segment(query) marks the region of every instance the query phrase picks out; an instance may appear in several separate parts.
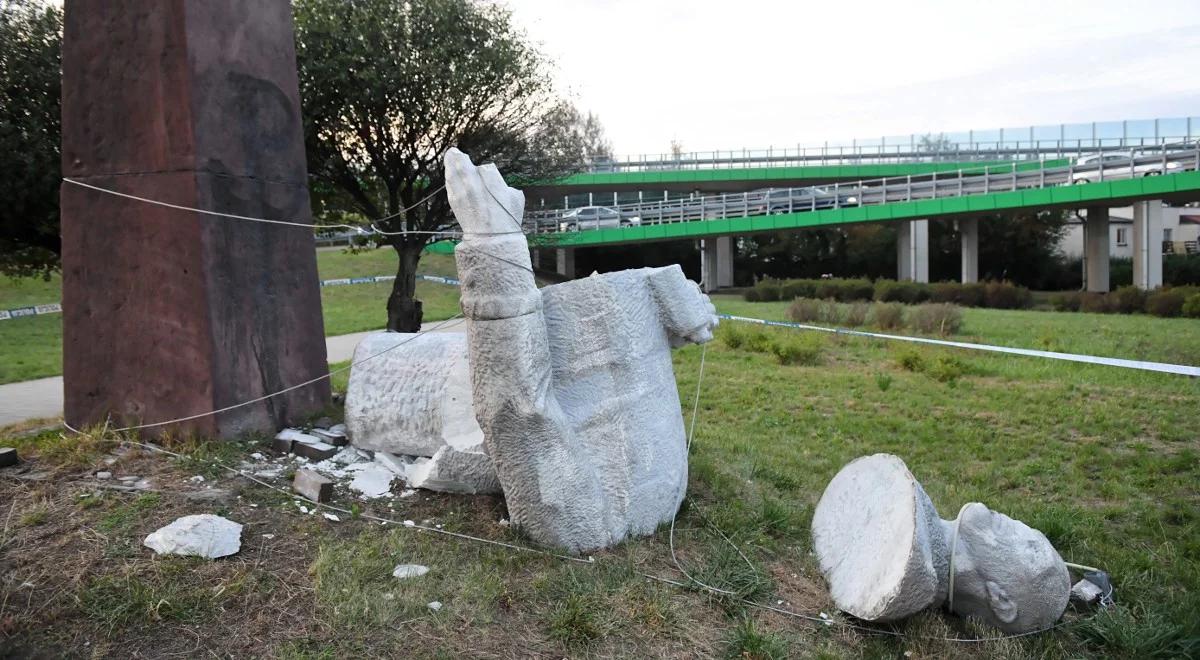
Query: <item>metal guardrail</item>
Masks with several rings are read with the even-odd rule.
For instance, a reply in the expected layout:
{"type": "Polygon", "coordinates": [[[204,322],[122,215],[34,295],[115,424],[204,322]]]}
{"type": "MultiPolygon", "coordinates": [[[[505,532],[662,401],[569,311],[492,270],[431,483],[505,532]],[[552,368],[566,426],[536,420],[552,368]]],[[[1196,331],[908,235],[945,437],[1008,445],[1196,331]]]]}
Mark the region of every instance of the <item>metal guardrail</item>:
{"type": "MultiPolygon", "coordinates": [[[[1157,175],[1200,169],[1200,144],[1186,150],[1159,149],[1159,153],[1097,160],[1093,163],[1023,170],[1014,162],[1007,166],[985,166],[916,176],[894,177],[835,184],[821,188],[808,187],[780,189],[608,206],[621,214],[620,226],[685,222],[810,211],[966,196],[1157,175]]],[[[602,227],[582,227],[561,210],[526,213],[526,230],[532,233],[551,233],[597,229],[602,227]]]]}
{"type": "Polygon", "coordinates": [[[588,166],[589,173],[683,170],[800,165],[833,165],[899,162],[973,161],[995,159],[1034,160],[1075,156],[1103,150],[1129,149],[1176,143],[1190,143],[1200,138],[1200,116],[1078,124],[1066,124],[918,135],[892,136],[852,141],[848,144],[797,145],[792,147],[628,155],[595,159],[588,166]]]}

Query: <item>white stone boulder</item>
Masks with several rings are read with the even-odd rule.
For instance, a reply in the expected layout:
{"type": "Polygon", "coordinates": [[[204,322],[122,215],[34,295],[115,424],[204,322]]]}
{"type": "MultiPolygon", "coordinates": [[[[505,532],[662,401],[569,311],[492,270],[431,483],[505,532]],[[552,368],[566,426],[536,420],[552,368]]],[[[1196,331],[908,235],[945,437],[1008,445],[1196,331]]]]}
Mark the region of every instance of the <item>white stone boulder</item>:
{"type": "Polygon", "coordinates": [[[199,514],[182,517],[148,535],[142,544],[160,554],[171,554],[197,556],[213,559],[235,554],[240,550],[240,537],[242,525],[219,516],[208,514],[199,514]]]}
{"type": "Polygon", "coordinates": [[[514,523],[540,543],[576,552],[612,546],[628,536],[649,534],[675,514],[687,487],[686,435],[669,351],[673,346],[709,341],[717,321],[712,304],[677,266],[643,269],[598,275],[537,290],[525,237],[520,231],[524,200],[520,191],[507,187],[494,165],[474,166],[466,155],[453,148],[445,156],[448,197],[465,236],[456,249],[464,313],[470,321],[468,333],[474,409],[514,523]]]}
{"type": "Polygon", "coordinates": [[[815,510],[812,523],[814,549],[834,602],[845,612],[869,621],[893,621],[945,602],[954,613],[979,619],[1010,634],[1046,629],[1060,618],[1068,602],[1071,585],[1066,565],[1043,534],[979,503],[965,504],[956,520],[941,520],[927,495],[900,458],[887,453],[858,458],[842,468],[828,485],[815,510]]]}

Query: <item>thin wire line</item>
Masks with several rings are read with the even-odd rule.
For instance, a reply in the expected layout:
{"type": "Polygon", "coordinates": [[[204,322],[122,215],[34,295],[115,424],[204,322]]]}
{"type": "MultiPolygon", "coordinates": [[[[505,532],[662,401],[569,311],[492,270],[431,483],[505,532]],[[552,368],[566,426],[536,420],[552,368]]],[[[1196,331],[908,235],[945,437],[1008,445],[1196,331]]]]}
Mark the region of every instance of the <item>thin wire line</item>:
{"type": "Polygon", "coordinates": [[[441,321],[436,327],[421,331],[394,345],[343,367],[332,370],[325,374],[301,383],[286,388],[282,390],[215,410],[170,420],[152,423],[113,429],[113,432],[119,432],[153,428],[189,421],[222,413],[266,400],[329,378],[336,374],[347,370],[375,358],[412,341],[424,335],[446,327],[449,322],[457,319],[461,322],[462,313],[441,321]]]}

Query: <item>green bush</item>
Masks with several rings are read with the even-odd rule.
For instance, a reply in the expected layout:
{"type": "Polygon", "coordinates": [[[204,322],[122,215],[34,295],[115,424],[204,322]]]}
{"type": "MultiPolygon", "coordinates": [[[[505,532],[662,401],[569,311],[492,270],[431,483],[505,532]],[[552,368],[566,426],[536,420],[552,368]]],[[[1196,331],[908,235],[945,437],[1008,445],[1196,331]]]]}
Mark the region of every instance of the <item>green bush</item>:
{"type": "Polygon", "coordinates": [[[871,305],[871,310],[869,316],[871,324],[882,330],[896,330],[904,327],[904,306],[898,303],[892,302],[879,302],[871,305]]]}
{"type": "Polygon", "coordinates": [[[781,299],[782,291],[782,284],[779,280],[769,279],[764,279],[757,283],[754,288],[758,292],[759,300],[765,302],[777,301],[781,299]]]}
{"type": "Polygon", "coordinates": [[[763,353],[769,352],[772,342],[771,333],[760,327],[754,327],[746,331],[745,339],[743,345],[750,351],[763,353]]]}
{"type": "Polygon", "coordinates": [[[1177,287],[1188,285],[1200,285],[1200,254],[1174,254],[1164,255],[1163,268],[1163,279],[1165,284],[1177,287]]]}
{"type": "Polygon", "coordinates": [[[741,325],[733,322],[729,322],[720,324],[717,329],[717,338],[728,347],[732,349],[737,349],[745,343],[746,337],[746,333],[741,325]]]}
{"type": "Polygon", "coordinates": [[[852,303],[846,308],[845,313],[842,319],[842,323],[848,327],[858,327],[865,324],[870,310],[870,305],[862,301],[852,303]]]}
{"type": "Polygon", "coordinates": [[[918,303],[928,298],[928,289],[924,284],[908,281],[899,281],[882,279],[875,282],[874,299],[880,302],[898,302],[912,304],[918,303]]]}
{"type": "Polygon", "coordinates": [[[832,325],[837,325],[841,323],[843,317],[841,307],[836,301],[829,300],[819,301],[819,320],[824,323],[832,325]]]}
{"type": "Polygon", "coordinates": [[[949,354],[939,354],[927,367],[925,371],[929,376],[940,382],[947,383],[953,382],[966,373],[967,369],[965,363],[957,357],[949,354]]]}
{"type": "Polygon", "coordinates": [[[1056,294],[1050,299],[1050,303],[1056,311],[1067,311],[1076,312],[1080,310],[1081,302],[1081,292],[1064,292],[1066,293],[1056,294]]]}
{"type": "Polygon", "coordinates": [[[930,285],[929,290],[930,293],[929,300],[935,303],[957,303],[960,301],[962,284],[954,282],[937,282],[930,285]]]}
{"type": "Polygon", "coordinates": [[[987,282],[984,287],[984,295],[985,305],[990,308],[1005,309],[1018,309],[1027,308],[1032,305],[1032,293],[1024,287],[1018,286],[1008,282],[987,282]]]}
{"type": "MultiPolygon", "coordinates": [[[[959,297],[955,302],[960,305],[970,307],[982,307],[986,305],[986,283],[976,283],[961,284],[958,291],[959,297]]],[[[1033,297],[1030,296],[1030,302],[1033,297]]]]}
{"type": "Polygon", "coordinates": [[[822,302],[809,298],[795,298],[789,307],[787,312],[788,318],[794,322],[801,323],[807,323],[821,320],[822,309],[822,302]]]}
{"type": "Polygon", "coordinates": [[[810,366],[819,364],[823,341],[820,337],[813,335],[799,335],[790,333],[788,334],[778,334],[770,346],[770,351],[781,365],[789,365],[794,364],[810,366]]]}
{"type": "Polygon", "coordinates": [[[782,285],[781,294],[783,300],[792,300],[796,298],[812,298],[816,297],[816,290],[814,280],[788,280],[782,285]]]}
{"type": "Polygon", "coordinates": [[[840,302],[868,301],[873,299],[874,295],[874,285],[871,281],[864,279],[847,279],[845,280],[826,280],[835,283],[832,296],[840,302]]]}
{"type": "Polygon", "coordinates": [[[1109,299],[1105,294],[1094,292],[1082,292],[1078,294],[1079,296],[1079,311],[1094,313],[1108,313],[1111,311],[1109,299]]]}
{"type": "Polygon", "coordinates": [[[918,331],[927,334],[938,334],[944,336],[957,333],[961,329],[962,321],[962,310],[955,305],[944,303],[928,303],[917,306],[910,315],[909,320],[911,326],[918,331]]]}
{"type": "Polygon", "coordinates": [[[917,350],[910,348],[906,348],[897,353],[896,359],[900,367],[908,371],[919,372],[924,371],[925,367],[925,361],[923,355],[917,350]]]}
{"type": "Polygon", "coordinates": [[[1129,314],[1144,311],[1147,296],[1143,290],[1133,285],[1127,285],[1119,288],[1108,295],[1110,299],[1107,306],[1110,312],[1129,314]]]}
{"type": "Polygon", "coordinates": [[[748,302],[761,302],[760,291],[756,288],[750,288],[743,291],[743,299],[748,302]]]}
{"type": "Polygon", "coordinates": [[[1195,293],[1188,297],[1185,301],[1181,310],[1184,316],[1192,318],[1200,318],[1200,293],[1195,293]]]}
{"type": "Polygon", "coordinates": [[[1162,288],[1152,292],[1146,297],[1145,308],[1146,312],[1159,317],[1175,317],[1181,315],[1186,298],[1184,292],[1179,289],[1171,288],[1162,288]]]}

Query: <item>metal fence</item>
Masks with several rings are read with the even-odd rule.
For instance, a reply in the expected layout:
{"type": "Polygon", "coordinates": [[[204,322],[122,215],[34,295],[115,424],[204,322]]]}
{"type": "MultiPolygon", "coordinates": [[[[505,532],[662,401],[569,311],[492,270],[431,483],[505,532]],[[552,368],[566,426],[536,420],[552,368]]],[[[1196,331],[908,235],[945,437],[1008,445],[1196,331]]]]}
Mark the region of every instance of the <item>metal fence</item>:
{"type": "Polygon", "coordinates": [[[1033,160],[1076,156],[1103,150],[1126,150],[1166,144],[1185,145],[1200,139],[1200,116],[1003,128],[945,133],[914,134],[852,140],[848,143],[771,147],[763,148],[631,155],[597,158],[588,164],[588,172],[623,172],[739,168],[759,166],[820,165],[856,164],[895,162],[965,162],[1002,159],[1033,160]]]}
{"type": "Polygon", "coordinates": [[[1137,155],[1101,155],[1062,167],[1022,168],[1019,163],[965,168],[926,175],[884,178],[819,187],[790,188],[617,205],[611,207],[620,217],[603,221],[589,222],[573,211],[535,211],[526,214],[526,230],[532,233],[550,233],[740,217],[801,212],[1002,192],[1170,174],[1200,169],[1200,144],[1186,149],[1158,147],[1137,155]]]}

